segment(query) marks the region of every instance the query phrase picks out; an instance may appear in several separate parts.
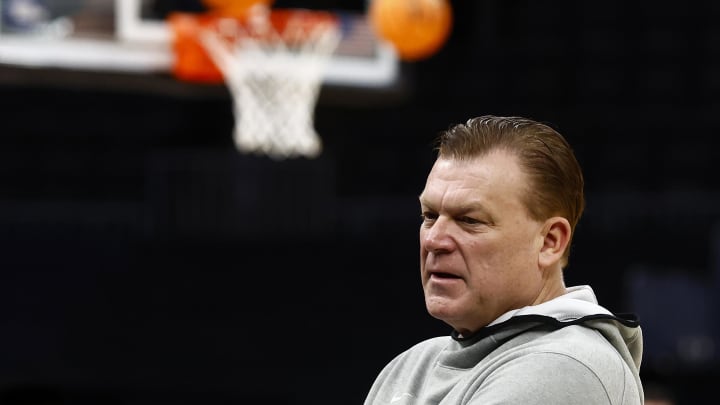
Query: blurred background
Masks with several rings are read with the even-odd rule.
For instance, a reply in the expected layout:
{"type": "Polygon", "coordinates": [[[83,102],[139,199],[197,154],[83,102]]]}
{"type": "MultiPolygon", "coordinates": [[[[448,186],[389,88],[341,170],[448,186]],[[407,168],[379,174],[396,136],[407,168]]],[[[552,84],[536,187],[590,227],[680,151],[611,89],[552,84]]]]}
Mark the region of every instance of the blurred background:
{"type": "MultiPolygon", "coordinates": [[[[313,123],[324,144],[320,157],[278,160],[238,151],[233,143],[233,97],[224,84],[180,81],[168,69],[173,57],[166,44],[149,34],[143,39],[118,39],[117,5],[112,1],[3,1],[0,31],[0,358],[0,402],[4,404],[98,404],[361,403],[377,372],[396,354],[424,338],[450,333],[449,327],[426,314],[419,279],[417,198],[433,159],[432,141],[441,130],[480,114],[521,115],[553,124],[573,145],[586,176],[587,210],[577,229],[566,283],[593,285],[600,302],[614,312],[636,312],[644,328],[645,352],[641,373],[648,387],[672,391],[677,404],[691,404],[712,396],[718,376],[720,259],[720,158],[716,138],[720,123],[720,3],[709,1],[590,1],[452,0],[453,27],[441,50],[422,60],[379,59],[377,44],[363,35],[360,44],[341,43],[356,70],[322,83],[313,123]]],[[[347,18],[365,15],[366,1],[277,1],[274,6],[331,10],[347,18]]],[[[198,10],[198,1],[145,1],[140,20],[161,21],[172,10],[198,10]]]]}

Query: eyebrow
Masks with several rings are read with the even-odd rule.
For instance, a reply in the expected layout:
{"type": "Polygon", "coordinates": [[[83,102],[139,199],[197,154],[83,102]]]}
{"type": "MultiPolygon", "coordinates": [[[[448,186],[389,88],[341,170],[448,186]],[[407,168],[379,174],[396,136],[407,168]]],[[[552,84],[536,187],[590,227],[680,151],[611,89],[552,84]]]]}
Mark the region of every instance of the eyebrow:
{"type": "MultiPolygon", "coordinates": [[[[475,211],[479,211],[487,215],[492,216],[489,211],[484,204],[480,201],[473,201],[467,202],[455,207],[451,207],[453,215],[463,214],[475,211]]],[[[419,197],[420,204],[434,210],[436,210],[427,200],[423,198],[423,193],[419,197]]]]}

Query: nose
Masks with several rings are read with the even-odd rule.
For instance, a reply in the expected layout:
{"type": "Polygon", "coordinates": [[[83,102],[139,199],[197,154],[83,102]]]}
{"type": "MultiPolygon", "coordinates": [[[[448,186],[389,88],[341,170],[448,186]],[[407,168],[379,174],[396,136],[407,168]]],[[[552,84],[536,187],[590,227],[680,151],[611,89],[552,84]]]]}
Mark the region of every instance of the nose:
{"type": "Polygon", "coordinates": [[[452,251],[456,245],[451,235],[452,222],[445,217],[439,216],[430,227],[422,227],[421,240],[424,250],[437,254],[446,253],[452,251]]]}

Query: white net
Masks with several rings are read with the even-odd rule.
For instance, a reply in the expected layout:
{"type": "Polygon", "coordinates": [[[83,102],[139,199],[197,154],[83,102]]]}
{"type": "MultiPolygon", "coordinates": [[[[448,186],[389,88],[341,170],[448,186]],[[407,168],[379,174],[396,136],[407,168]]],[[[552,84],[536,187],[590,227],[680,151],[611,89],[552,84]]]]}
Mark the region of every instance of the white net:
{"type": "Polygon", "coordinates": [[[339,25],[333,20],[317,20],[313,23],[308,17],[312,11],[298,10],[292,13],[281,29],[270,23],[270,9],[258,9],[244,24],[233,18],[220,19],[213,29],[203,30],[200,38],[208,53],[223,74],[234,101],[235,126],[234,141],[239,151],[266,155],[276,159],[302,156],[310,158],[318,157],[322,150],[322,142],[314,126],[314,113],[326,65],[340,41],[341,33],[339,25]]]}

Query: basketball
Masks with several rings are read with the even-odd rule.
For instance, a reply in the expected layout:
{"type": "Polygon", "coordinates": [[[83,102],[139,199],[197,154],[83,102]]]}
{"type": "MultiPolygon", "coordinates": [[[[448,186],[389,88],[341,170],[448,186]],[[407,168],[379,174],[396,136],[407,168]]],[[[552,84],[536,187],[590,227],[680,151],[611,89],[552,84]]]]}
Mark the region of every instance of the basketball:
{"type": "Polygon", "coordinates": [[[377,35],[391,43],[397,51],[399,58],[408,61],[414,61],[427,58],[436,53],[445,43],[449,36],[453,22],[451,5],[448,0],[372,0],[369,7],[368,15],[371,23],[377,35]]]}
{"type": "Polygon", "coordinates": [[[203,4],[211,10],[224,15],[240,17],[244,16],[251,7],[257,5],[263,5],[270,7],[274,1],[272,0],[202,0],[203,4]]]}

